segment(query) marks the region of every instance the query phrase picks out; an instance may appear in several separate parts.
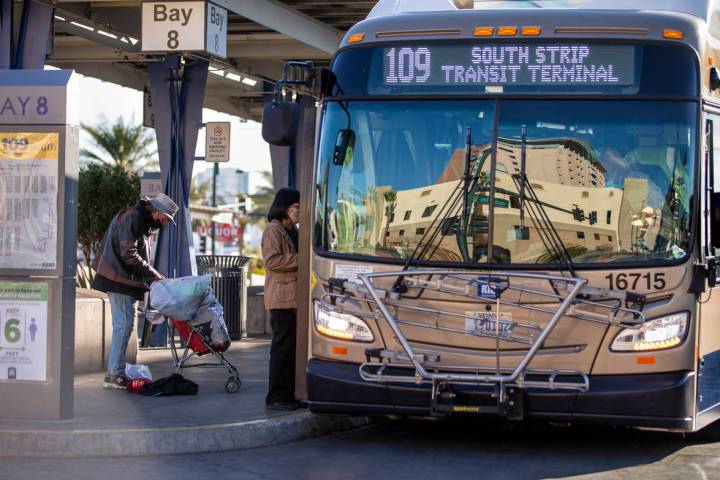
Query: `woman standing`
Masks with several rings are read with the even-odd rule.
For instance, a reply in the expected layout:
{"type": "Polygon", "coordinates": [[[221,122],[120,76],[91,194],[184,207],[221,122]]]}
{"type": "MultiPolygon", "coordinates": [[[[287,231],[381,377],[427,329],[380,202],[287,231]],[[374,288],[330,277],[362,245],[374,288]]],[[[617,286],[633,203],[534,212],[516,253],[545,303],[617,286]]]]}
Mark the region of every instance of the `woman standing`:
{"type": "Polygon", "coordinates": [[[266,273],[264,299],[265,307],[270,313],[273,334],[269,372],[269,388],[265,405],[270,409],[293,410],[298,407],[294,395],[295,386],[296,298],[298,259],[298,232],[296,226],[299,220],[299,205],[300,195],[298,191],[286,188],[278,191],[268,214],[269,224],[263,233],[262,242],[262,252],[266,273]]]}

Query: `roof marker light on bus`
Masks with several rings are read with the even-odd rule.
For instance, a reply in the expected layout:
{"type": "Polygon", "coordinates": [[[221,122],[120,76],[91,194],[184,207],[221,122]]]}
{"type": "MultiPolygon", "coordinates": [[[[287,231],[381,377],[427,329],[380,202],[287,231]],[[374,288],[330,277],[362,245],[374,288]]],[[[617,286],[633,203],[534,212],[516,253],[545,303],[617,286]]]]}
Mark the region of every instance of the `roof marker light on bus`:
{"type": "Polygon", "coordinates": [[[348,39],[348,43],[351,44],[360,42],[364,40],[365,38],[365,34],[363,33],[357,33],[359,34],[354,34],[349,37],[348,39]]]}
{"type": "Polygon", "coordinates": [[[541,34],[542,32],[542,28],[538,26],[524,26],[521,30],[521,35],[526,36],[537,36],[541,34]]]}
{"type": "Polygon", "coordinates": [[[501,26],[499,27],[498,28],[498,35],[503,36],[513,36],[517,35],[519,29],[515,26],[501,26]]]}
{"type": "Polygon", "coordinates": [[[494,32],[494,27],[476,27],[474,31],[474,36],[487,37],[492,36],[494,32]]]}
{"type": "Polygon", "coordinates": [[[665,29],[663,33],[663,37],[669,39],[674,39],[679,40],[683,39],[683,32],[679,31],[680,30],[669,29],[665,29]]]}

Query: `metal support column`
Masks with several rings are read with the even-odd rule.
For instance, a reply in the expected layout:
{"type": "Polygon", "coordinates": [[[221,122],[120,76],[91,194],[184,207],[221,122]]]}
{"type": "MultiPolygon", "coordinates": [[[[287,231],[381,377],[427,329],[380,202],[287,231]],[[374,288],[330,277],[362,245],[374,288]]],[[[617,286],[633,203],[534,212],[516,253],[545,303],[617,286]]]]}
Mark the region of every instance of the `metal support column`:
{"type": "Polygon", "coordinates": [[[19,25],[15,28],[14,21],[13,0],[0,0],[0,69],[43,69],[49,44],[54,9],[51,5],[30,0],[23,0],[22,4],[17,5],[21,8],[19,25]]]}
{"type": "Polygon", "coordinates": [[[9,69],[12,63],[14,38],[13,33],[13,21],[12,17],[13,5],[12,0],[0,0],[0,69],[9,69]]]}
{"type": "MultiPolygon", "coordinates": [[[[196,271],[194,258],[191,254],[192,236],[189,206],[189,195],[199,126],[202,122],[202,111],[209,65],[208,60],[187,60],[183,62],[178,55],[170,55],[162,62],[148,64],[149,87],[152,96],[159,158],[164,193],[171,197],[180,208],[176,219],[176,225],[169,224],[160,231],[154,265],[165,276],[173,278],[191,275],[196,271]]],[[[157,328],[150,340],[151,347],[165,345],[165,328],[157,328]]]]}
{"type": "MultiPolygon", "coordinates": [[[[293,187],[298,188],[301,193],[300,223],[299,242],[301,246],[308,246],[312,244],[312,228],[308,227],[314,224],[314,212],[313,203],[310,199],[314,192],[314,157],[316,137],[317,109],[314,98],[303,96],[299,101],[301,108],[300,124],[297,141],[293,149],[289,171],[289,180],[298,184],[290,183],[293,187]],[[298,172],[296,178],[294,172],[298,172]]],[[[296,369],[295,394],[297,399],[307,399],[306,368],[308,357],[308,340],[311,318],[311,261],[310,248],[301,248],[298,257],[298,266],[296,350],[296,369]]]]}

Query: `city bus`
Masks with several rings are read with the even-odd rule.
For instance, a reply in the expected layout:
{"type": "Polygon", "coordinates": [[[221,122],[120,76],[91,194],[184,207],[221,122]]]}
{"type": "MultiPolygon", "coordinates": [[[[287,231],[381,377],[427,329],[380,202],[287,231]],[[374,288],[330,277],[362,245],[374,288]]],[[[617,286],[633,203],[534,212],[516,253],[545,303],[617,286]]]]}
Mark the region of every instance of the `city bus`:
{"type": "MultiPolygon", "coordinates": [[[[720,236],[720,77],[720,2],[713,0],[551,0],[519,1],[385,0],[378,3],[367,19],[350,28],[326,71],[304,64],[315,79],[318,115],[312,190],[303,194],[312,205],[301,229],[308,229],[312,285],[308,312],[307,401],[312,412],[372,415],[431,416],[466,415],[614,425],[687,432],[698,430],[717,419],[720,411],[720,292],[715,294],[720,236]]],[[[297,108],[279,99],[267,108],[276,126],[269,139],[281,145],[297,126],[297,108]]],[[[280,80],[278,90],[297,88],[303,81],[280,80]]]]}

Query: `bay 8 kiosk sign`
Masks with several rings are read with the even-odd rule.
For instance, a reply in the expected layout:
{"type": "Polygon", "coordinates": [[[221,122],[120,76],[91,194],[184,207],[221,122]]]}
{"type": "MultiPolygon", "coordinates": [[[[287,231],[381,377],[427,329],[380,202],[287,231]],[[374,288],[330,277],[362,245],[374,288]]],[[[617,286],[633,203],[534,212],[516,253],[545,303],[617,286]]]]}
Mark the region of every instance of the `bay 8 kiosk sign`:
{"type": "MultiPolygon", "coordinates": [[[[609,84],[621,86],[635,84],[636,49],[632,46],[576,44],[537,44],[513,45],[435,46],[401,46],[382,49],[383,83],[385,87],[398,85],[413,86],[507,85],[588,85],[609,84]]],[[[377,57],[374,62],[376,69],[381,65],[377,57]]]]}
{"type": "Polygon", "coordinates": [[[0,283],[0,381],[46,381],[47,377],[47,325],[48,303],[48,285],[44,283],[4,282],[0,283]]]}

